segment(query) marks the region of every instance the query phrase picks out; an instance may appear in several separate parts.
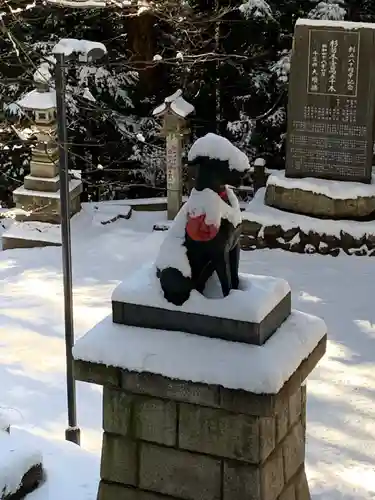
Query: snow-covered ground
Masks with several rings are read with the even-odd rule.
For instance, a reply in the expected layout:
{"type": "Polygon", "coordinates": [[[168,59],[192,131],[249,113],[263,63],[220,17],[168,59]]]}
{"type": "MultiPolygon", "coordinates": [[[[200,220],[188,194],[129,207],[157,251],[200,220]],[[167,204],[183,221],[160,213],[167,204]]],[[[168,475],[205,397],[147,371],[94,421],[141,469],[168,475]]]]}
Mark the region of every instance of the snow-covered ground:
{"type": "MultiPolygon", "coordinates": [[[[322,317],[326,321],[329,332],[328,353],[308,380],[308,433],[307,470],[314,500],[369,500],[375,498],[375,327],[374,289],[375,258],[342,256],[335,258],[268,250],[241,253],[241,271],[257,274],[267,274],[286,279],[293,289],[293,307],[322,317]]],[[[30,500],[64,499],[95,500],[99,469],[99,452],[101,444],[101,392],[98,386],[78,384],[78,417],[82,432],[82,451],[62,442],[66,425],[65,357],[62,303],[61,249],[56,246],[43,249],[0,251],[0,382],[0,409],[5,409],[13,424],[13,432],[30,432],[24,439],[36,440],[44,455],[50,478],[41,489],[30,496],[30,500]]],[[[155,258],[164,233],[151,231],[154,222],[163,222],[161,213],[134,212],[130,221],[122,219],[103,227],[88,206],[73,226],[74,303],[76,336],[80,337],[97,322],[109,314],[111,293],[118,283],[146,262],[155,258]]]]}

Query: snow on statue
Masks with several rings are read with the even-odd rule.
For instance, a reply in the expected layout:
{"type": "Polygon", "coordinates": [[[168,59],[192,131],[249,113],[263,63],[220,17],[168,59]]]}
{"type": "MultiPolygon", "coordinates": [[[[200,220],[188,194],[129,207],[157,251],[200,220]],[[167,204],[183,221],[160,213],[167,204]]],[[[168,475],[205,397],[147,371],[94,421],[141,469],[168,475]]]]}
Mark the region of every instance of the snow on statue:
{"type": "Polygon", "coordinates": [[[157,272],[165,299],[176,305],[181,305],[188,300],[193,289],[203,293],[207,280],[216,272],[220,282],[223,296],[228,296],[231,289],[238,289],[239,283],[238,271],[240,250],[239,243],[242,218],[237,198],[229,185],[235,186],[240,184],[243,174],[250,168],[247,156],[223,137],[210,133],[195,142],[191,148],[188,157],[190,167],[196,167],[196,182],[189,198],[177,215],[160,249],[156,264],[157,272]]]}

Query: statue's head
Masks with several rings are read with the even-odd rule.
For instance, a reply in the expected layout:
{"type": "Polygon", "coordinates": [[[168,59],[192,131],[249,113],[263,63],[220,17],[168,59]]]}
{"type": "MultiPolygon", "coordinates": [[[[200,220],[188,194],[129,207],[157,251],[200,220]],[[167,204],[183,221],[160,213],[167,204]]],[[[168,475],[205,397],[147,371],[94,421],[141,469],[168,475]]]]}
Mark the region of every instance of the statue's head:
{"type": "Polygon", "coordinates": [[[225,185],[239,186],[241,184],[244,174],[248,172],[250,168],[249,162],[247,156],[236,147],[227,139],[215,134],[210,133],[200,138],[192,145],[188,157],[190,168],[194,170],[195,186],[197,190],[202,190],[208,188],[218,192],[222,190],[225,185]]]}

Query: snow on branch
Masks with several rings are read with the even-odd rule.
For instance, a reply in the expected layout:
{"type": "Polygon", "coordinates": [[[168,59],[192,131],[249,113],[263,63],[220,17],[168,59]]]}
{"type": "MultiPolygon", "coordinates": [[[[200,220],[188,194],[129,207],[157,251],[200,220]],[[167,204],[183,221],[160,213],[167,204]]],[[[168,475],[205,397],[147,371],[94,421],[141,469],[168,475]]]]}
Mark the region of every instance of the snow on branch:
{"type": "Polygon", "coordinates": [[[54,47],[52,51],[55,54],[63,54],[68,57],[74,53],[80,54],[86,61],[88,56],[90,56],[90,52],[95,50],[100,51],[104,54],[108,53],[105,45],[99,42],[94,42],[86,40],[82,40],[66,38],[60,40],[54,47]]]}
{"type": "Polygon", "coordinates": [[[270,69],[277,76],[278,80],[282,83],[287,83],[289,75],[290,70],[291,58],[291,52],[286,50],[280,54],[280,59],[273,64],[270,69]]]}
{"type": "Polygon", "coordinates": [[[58,6],[62,7],[79,8],[101,8],[106,7],[107,2],[104,0],[45,0],[47,1],[47,3],[58,6]]]}
{"type": "Polygon", "coordinates": [[[264,0],[248,0],[240,6],[239,9],[246,19],[255,18],[264,18],[273,19],[272,11],[270,5],[264,0]]]}
{"type": "Polygon", "coordinates": [[[331,20],[336,21],[344,20],[346,15],[346,11],[343,7],[344,3],[343,0],[326,0],[318,3],[315,8],[310,11],[308,15],[309,18],[312,19],[331,20]]]}

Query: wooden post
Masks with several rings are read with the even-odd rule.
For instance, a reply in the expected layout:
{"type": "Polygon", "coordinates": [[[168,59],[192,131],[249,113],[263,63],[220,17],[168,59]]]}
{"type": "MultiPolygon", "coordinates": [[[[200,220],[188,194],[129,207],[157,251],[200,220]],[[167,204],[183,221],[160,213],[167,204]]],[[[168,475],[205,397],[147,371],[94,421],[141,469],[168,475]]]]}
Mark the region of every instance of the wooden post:
{"type": "Polygon", "coordinates": [[[266,181],[267,181],[266,177],[265,168],[265,160],[262,158],[257,158],[254,163],[253,182],[253,187],[254,195],[261,188],[266,186],[266,181]]]}
{"type": "Polygon", "coordinates": [[[181,90],[178,91],[165,99],[164,103],[154,109],[153,114],[154,116],[163,118],[163,125],[162,134],[166,139],[166,166],[167,188],[167,204],[168,220],[173,220],[179,211],[182,203],[182,153],[184,136],[190,132],[186,125],[186,119],[188,115],[194,111],[194,107],[183,99],[181,90]]]}
{"type": "Polygon", "coordinates": [[[180,134],[176,133],[171,133],[166,136],[166,141],[167,155],[166,159],[167,175],[167,202],[168,220],[173,220],[180,208],[182,203],[182,138],[180,134]]]}

